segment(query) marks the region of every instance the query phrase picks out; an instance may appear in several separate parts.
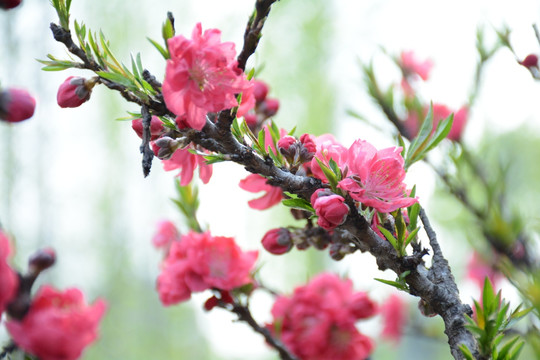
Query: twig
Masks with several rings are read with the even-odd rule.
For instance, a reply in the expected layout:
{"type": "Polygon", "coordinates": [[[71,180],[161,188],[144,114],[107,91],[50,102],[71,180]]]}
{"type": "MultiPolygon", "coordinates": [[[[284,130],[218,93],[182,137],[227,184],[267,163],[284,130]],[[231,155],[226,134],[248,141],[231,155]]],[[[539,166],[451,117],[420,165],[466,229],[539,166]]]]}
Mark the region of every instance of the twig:
{"type": "Polygon", "coordinates": [[[255,51],[261,36],[261,32],[267,17],[270,11],[271,5],[277,0],[256,0],[254,16],[251,17],[247,25],[244,36],[244,44],[242,49],[237,58],[238,62],[238,67],[244,71],[248,59],[255,51]]]}
{"type": "Polygon", "coordinates": [[[0,354],[0,359],[2,359],[6,358],[9,354],[13,352],[17,349],[17,345],[12,341],[11,341],[6,345],[4,346],[1,353],[0,354]]]}
{"type": "Polygon", "coordinates": [[[143,105],[141,109],[142,120],[143,130],[142,139],[142,143],[140,146],[140,151],[143,155],[142,163],[143,173],[145,177],[149,175],[151,168],[154,155],[153,151],[150,147],[151,133],[150,127],[152,118],[146,105],[143,105]]]}
{"type": "Polygon", "coordinates": [[[240,305],[236,303],[232,305],[232,309],[231,311],[237,315],[239,320],[245,322],[256,332],[260,334],[264,337],[268,344],[277,350],[281,359],[286,360],[298,360],[298,358],[291,354],[287,348],[277,339],[273,337],[270,331],[266,328],[260,326],[253,317],[248,307],[240,305]]]}

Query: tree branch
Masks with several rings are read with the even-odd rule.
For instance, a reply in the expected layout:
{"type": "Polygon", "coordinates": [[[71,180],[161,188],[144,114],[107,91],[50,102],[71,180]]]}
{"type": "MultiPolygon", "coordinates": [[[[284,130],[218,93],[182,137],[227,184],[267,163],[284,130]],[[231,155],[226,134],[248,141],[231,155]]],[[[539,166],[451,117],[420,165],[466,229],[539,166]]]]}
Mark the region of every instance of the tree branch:
{"type": "Polygon", "coordinates": [[[286,360],[298,360],[298,358],[291,354],[287,348],[277,339],[273,337],[270,331],[266,328],[260,326],[253,317],[248,307],[233,303],[231,311],[237,315],[239,320],[244,322],[248,324],[254,331],[260,334],[264,337],[268,344],[277,350],[281,359],[286,360]]]}

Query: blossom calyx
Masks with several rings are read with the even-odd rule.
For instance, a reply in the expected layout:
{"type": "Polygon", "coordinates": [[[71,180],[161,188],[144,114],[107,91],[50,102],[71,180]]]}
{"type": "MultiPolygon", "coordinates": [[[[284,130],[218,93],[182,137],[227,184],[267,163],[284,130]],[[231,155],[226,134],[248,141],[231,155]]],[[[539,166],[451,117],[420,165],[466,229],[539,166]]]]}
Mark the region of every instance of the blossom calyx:
{"type": "Polygon", "coordinates": [[[350,210],[343,197],[339,195],[337,195],[326,189],[319,189],[314,192],[311,198],[311,202],[316,212],[316,215],[319,217],[318,222],[319,226],[326,230],[332,230],[336,227],[344,223],[350,210]]]}
{"type": "Polygon", "coordinates": [[[291,250],[293,244],[290,231],[285,228],[276,228],[271,230],[266,233],[261,241],[264,248],[269,252],[275,255],[280,255],[286,253],[291,250]]]}
{"type": "Polygon", "coordinates": [[[13,123],[22,121],[28,119],[33,116],[36,104],[36,100],[24,89],[11,88],[0,92],[0,120],[2,120],[13,123]]]}
{"type": "Polygon", "coordinates": [[[70,76],[59,87],[57,94],[57,102],[60,107],[65,108],[73,108],[78,107],[90,99],[92,89],[96,84],[99,78],[95,77],[89,80],[81,77],[70,76]]]}

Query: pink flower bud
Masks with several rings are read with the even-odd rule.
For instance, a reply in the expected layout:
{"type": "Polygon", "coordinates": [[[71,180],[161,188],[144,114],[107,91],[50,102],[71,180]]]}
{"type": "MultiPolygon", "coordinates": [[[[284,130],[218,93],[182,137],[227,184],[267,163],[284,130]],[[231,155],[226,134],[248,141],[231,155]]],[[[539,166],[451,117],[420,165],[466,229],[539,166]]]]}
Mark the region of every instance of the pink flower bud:
{"type": "Polygon", "coordinates": [[[519,64],[529,69],[535,67],[533,68],[538,68],[538,59],[537,55],[534,54],[530,54],[526,56],[524,60],[519,62],[519,64]]]}
{"type": "Polygon", "coordinates": [[[275,255],[280,255],[285,253],[289,251],[292,247],[292,242],[290,232],[285,228],[276,228],[267,232],[264,236],[261,242],[264,248],[269,252],[275,255]]]}
{"type": "Polygon", "coordinates": [[[257,116],[258,115],[254,114],[249,113],[251,114],[246,114],[244,115],[244,119],[247,125],[250,126],[255,126],[257,123],[257,116]]]}
{"type": "MultiPolygon", "coordinates": [[[[156,140],[161,134],[164,130],[163,124],[161,120],[156,116],[152,116],[151,121],[150,128],[151,136],[151,140],[156,140]]],[[[132,127],[139,137],[142,138],[143,130],[142,119],[135,119],[133,120],[132,121],[132,127]]]]}
{"type": "Polygon", "coordinates": [[[261,109],[263,114],[267,117],[270,117],[276,114],[279,108],[279,100],[275,99],[266,99],[261,105],[261,109]]]}
{"type": "Polygon", "coordinates": [[[180,148],[181,144],[180,142],[167,136],[163,136],[152,143],[152,149],[154,153],[159,159],[164,160],[170,159],[177,149],[180,148]]]}
{"type": "Polygon", "coordinates": [[[35,109],[36,101],[26,90],[14,88],[10,88],[10,89],[0,92],[0,119],[13,123],[22,121],[28,119],[33,116],[35,109]]]}
{"type": "Polygon", "coordinates": [[[91,91],[96,82],[92,80],[88,80],[82,77],[78,77],[70,76],[61,84],[58,90],[57,95],[57,102],[60,107],[65,108],[74,108],[79,106],[90,99],[91,91]]]}
{"type": "Polygon", "coordinates": [[[288,150],[291,145],[297,142],[297,140],[295,137],[288,135],[280,139],[277,144],[278,148],[285,150],[288,150]]]}
{"type": "Polygon", "coordinates": [[[332,230],[339,225],[343,224],[347,217],[350,208],[344,203],[345,199],[337,194],[326,195],[330,192],[324,189],[319,189],[311,196],[311,203],[315,210],[318,217],[318,225],[327,230],[332,230]]]}
{"type": "Polygon", "coordinates": [[[351,313],[358,319],[365,319],[373,316],[377,311],[377,307],[376,303],[371,300],[366,293],[362,292],[354,293],[349,302],[348,307],[351,313]]]}
{"type": "Polygon", "coordinates": [[[11,9],[17,7],[23,1],[21,0],[0,0],[0,8],[7,9],[11,9]]]}
{"type": "Polygon", "coordinates": [[[254,83],[253,94],[257,103],[260,103],[265,100],[268,93],[269,89],[267,84],[261,81],[256,80],[252,83],[254,83]]]}
{"type": "Polygon", "coordinates": [[[304,145],[305,149],[310,153],[316,153],[316,145],[314,141],[312,136],[309,134],[303,134],[300,138],[300,142],[304,145]]]}
{"type": "Polygon", "coordinates": [[[219,304],[219,299],[215,296],[211,296],[210,298],[206,300],[204,304],[204,308],[206,311],[210,311],[216,306],[219,304]]]}

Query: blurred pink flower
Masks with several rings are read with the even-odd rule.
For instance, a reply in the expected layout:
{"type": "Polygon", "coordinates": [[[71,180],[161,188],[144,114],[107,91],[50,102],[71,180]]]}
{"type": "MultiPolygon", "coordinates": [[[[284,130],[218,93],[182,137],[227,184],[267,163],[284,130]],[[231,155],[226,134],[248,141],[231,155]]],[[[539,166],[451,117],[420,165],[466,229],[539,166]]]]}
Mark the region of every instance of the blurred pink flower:
{"type": "Polygon", "coordinates": [[[389,339],[397,343],[402,337],[407,320],[407,304],[401,297],[393,293],[380,307],[380,312],[383,319],[384,325],[382,333],[382,337],[389,339]]]}
{"type": "Polygon", "coordinates": [[[268,231],[263,237],[261,241],[264,248],[270,253],[276,255],[280,255],[288,252],[292,248],[293,244],[291,237],[290,231],[286,228],[276,228],[268,231]]]}
{"type": "Polygon", "coordinates": [[[473,281],[479,288],[479,289],[483,289],[486,276],[489,278],[494,288],[498,288],[498,286],[503,277],[501,273],[496,270],[475,251],[474,251],[468,261],[467,266],[467,278],[473,281]]]}
{"type": "Polygon", "coordinates": [[[21,321],[11,320],[6,323],[6,327],[15,343],[25,351],[38,357],[42,360],[74,360],[80,357],[85,347],[97,339],[99,323],[105,312],[106,306],[104,300],[98,300],[92,305],[87,305],[81,291],[75,288],[59,291],[49,286],[42,286],[35,296],[28,312],[21,321]]]}
{"type": "MultiPolygon", "coordinates": [[[[152,141],[158,139],[165,130],[163,123],[157,116],[152,116],[150,125],[151,139],[152,141]]],[[[132,128],[142,140],[143,130],[142,118],[132,120],[132,128]]]]}
{"type": "Polygon", "coordinates": [[[334,274],[323,273],[312,279],[307,285],[296,288],[292,296],[279,296],[273,306],[272,311],[274,322],[267,326],[277,337],[281,339],[291,352],[303,360],[326,360],[330,359],[351,360],[364,359],[368,357],[373,350],[374,345],[371,339],[359,332],[355,325],[356,320],[373,316],[377,310],[375,304],[363,292],[353,292],[351,281],[340,278],[334,274]]]}
{"type": "Polygon", "coordinates": [[[425,81],[429,79],[429,74],[434,64],[433,64],[432,60],[429,59],[421,61],[416,58],[414,51],[402,51],[401,56],[400,54],[399,64],[406,78],[407,77],[413,75],[417,75],[425,81]]]}
{"type": "Polygon", "coordinates": [[[266,183],[267,179],[257,174],[250,174],[244,179],[240,181],[239,186],[244,190],[254,193],[264,191],[266,192],[262,197],[248,201],[248,204],[251,208],[259,210],[264,210],[269,208],[277,204],[282,200],[283,196],[281,188],[270,185],[266,183]]]}
{"type": "Polygon", "coordinates": [[[407,196],[406,187],[403,181],[406,174],[404,168],[404,160],[400,153],[402,148],[398,147],[389,148],[381,150],[377,150],[374,146],[363,140],[356,140],[348,150],[348,177],[339,182],[338,187],[349,192],[352,198],[366,206],[370,206],[380,212],[386,213],[391,212],[400,208],[407,207],[417,202],[417,198],[411,198],[407,196]]]}
{"type": "Polygon", "coordinates": [[[152,239],[153,245],[157,248],[167,248],[175,241],[180,239],[180,234],[173,222],[166,220],[162,220],[157,223],[157,231],[152,239]]]}
{"type": "Polygon", "coordinates": [[[258,255],[256,251],[243,252],[231,237],[214,237],[209,232],[201,233],[190,232],[177,241],[173,242],[170,248],[169,253],[163,264],[162,270],[158,278],[157,287],[161,302],[166,306],[190,299],[191,293],[213,288],[223,290],[230,290],[252,282],[251,272],[258,255]]]}
{"type": "Polygon", "coordinates": [[[192,33],[192,38],[188,39],[181,35],[172,38],[167,41],[171,57],[167,62],[166,73],[162,88],[164,100],[169,110],[179,116],[186,115],[186,123],[194,129],[201,130],[206,122],[206,112],[216,112],[239,105],[235,96],[253,86],[246,78],[244,73],[237,68],[235,47],[232,42],[221,43],[221,32],[216,29],[208,29],[203,34],[201,24],[197,23],[192,33]]]}
{"type": "Polygon", "coordinates": [[[9,265],[7,261],[12,252],[9,239],[5,233],[0,230],[0,316],[6,307],[15,295],[18,287],[18,277],[14,270],[9,265]]]}

